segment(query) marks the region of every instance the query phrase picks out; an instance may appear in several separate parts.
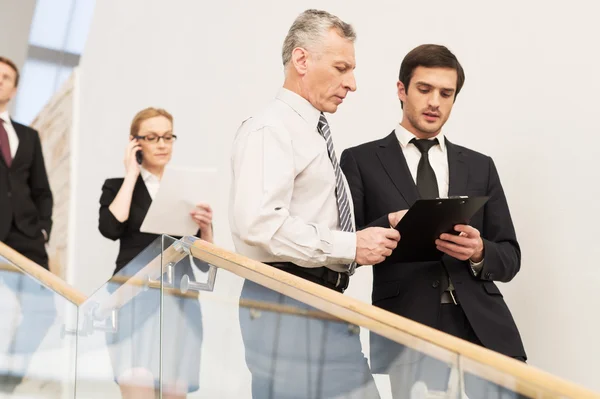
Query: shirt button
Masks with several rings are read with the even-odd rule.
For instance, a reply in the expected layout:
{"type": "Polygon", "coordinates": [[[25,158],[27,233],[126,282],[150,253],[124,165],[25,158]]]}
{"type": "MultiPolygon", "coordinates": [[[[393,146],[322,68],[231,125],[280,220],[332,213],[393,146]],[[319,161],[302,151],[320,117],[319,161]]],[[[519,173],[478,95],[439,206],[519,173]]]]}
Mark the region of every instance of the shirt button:
{"type": "Polygon", "coordinates": [[[9,191],[7,194],[8,198],[11,198],[12,196],[12,192],[9,191]]]}
{"type": "Polygon", "coordinates": [[[435,280],[432,284],[433,289],[434,288],[438,288],[440,284],[439,280],[435,280]]]}

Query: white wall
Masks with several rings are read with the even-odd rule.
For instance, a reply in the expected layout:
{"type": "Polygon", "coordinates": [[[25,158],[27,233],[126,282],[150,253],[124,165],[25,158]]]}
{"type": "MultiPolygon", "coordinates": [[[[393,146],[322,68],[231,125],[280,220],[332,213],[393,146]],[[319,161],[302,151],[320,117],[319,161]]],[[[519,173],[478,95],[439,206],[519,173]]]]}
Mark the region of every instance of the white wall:
{"type": "Polygon", "coordinates": [[[35,7],[37,0],[0,0],[0,31],[0,54],[11,59],[21,68],[24,63],[26,58],[29,40],[29,33],[35,7]]]}
{"type": "MultiPolygon", "coordinates": [[[[374,0],[368,3],[356,1],[251,1],[193,2],[181,0],[107,0],[99,1],[82,63],[82,101],[77,192],[77,272],[73,283],[88,293],[110,277],[118,247],[102,238],[97,230],[98,200],[104,178],[123,175],[122,158],[130,121],[137,110],[150,105],[165,107],[175,115],[175,129],[181,139],[176,145],[175,164],[219,167],[222,175],[215,227],[217,243],[231,249],[226,209],[228,195],[230,143],[239,123],[271,99],[282,82],[280,48],[287,29],[297,14],[309,7],[323,7],[355,25],[358,32],[356,74],[359,88],[330,120],[338,153],[344,148],[388,135],[401,116],[395,87],[399,65],[407,51],[419,44],[430,42],[448,45],[458,56],[466,71],[466,83],[444,132],[451,140],[493,156],[500,172],[523,251],[522,271],[513,282],[501,287],[523,335],[531,364],[599,391],[600,325],[599,308],[600,271],[596,265],[600,257],[595,231],[599,221],[596,203],[599,192],[597,158],[600,146],[597,121],[600,88],[597,16],[600,10],[597,2],[579,0],[558,3],[510,0],[492,4],[475,0],[412,2],[374,0]]],[[[371,271],[362,270],[354,277],[349,294],[369,301],[371,271]]],[[[239,281],[221,280],[219,284],[230,284],[232,295],[239,291],[239,281]]]]}
{"type": "MultiPolygon", "coordinates": [[[[0,0],[0,55],[7,57],[13,61],[22,70],[27,54],[29,39],[30,28],[37,0],[0,0]]],[[[10,107],[14,107],[15,102],[13,100],[10,107]]]]}

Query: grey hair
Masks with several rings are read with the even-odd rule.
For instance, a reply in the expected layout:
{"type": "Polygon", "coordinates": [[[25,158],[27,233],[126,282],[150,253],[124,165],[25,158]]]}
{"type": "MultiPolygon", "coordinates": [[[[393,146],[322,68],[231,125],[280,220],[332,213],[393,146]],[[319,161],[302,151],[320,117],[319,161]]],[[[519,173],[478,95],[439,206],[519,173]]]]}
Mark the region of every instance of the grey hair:
{"type": "Polygon", "coordinates": [[[356,40],[356,34],[353,27],[339,18],[325,11],[309,9],[298,16],[290,28],[283,44],[282,53],[283,65],[287,66],[291,59],[292,53],[295,48],[301,47],[311,51],[326,36],[331,29],[335,29],[340,36],[353,42],[356,40]]]}

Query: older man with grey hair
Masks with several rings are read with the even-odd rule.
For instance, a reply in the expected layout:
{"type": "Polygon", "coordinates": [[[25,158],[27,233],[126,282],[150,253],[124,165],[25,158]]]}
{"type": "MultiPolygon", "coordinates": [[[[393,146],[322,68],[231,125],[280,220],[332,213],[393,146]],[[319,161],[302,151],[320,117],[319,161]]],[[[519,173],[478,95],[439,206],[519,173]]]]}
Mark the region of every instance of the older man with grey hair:
{"type": "MultiPolygon", "coordinates": [[[[354,42],[356,36],[353,27],[325,11],[307,10],[297,17],[285,38],[282,55],[285,72],[284,84],[273,101],[261,112],[243,123],[237,132],[232,151],[232,184],[230,202],[230,225],[235,246],[239,253],[338,292],[344,292],[357,265],[372,265],[383,261],[397,245],[400,236],[396,230],[378,227],[355,231],[351,199],[333,147],[330,128],[324,113],[334,113],[348,93],[356,90],[354,42]]],[[[348,325],[303,317],[264,312],[257,317],[247,309],[240,308],[240,320],[246,353],[246,362],[252,374],[253,398],[377,398],[378,394],[357,334],[348,331],[348,325]]],[[[307,305],[247,280],[242,291],[242,298],[263,301],[307,309],[307,305]]]]}

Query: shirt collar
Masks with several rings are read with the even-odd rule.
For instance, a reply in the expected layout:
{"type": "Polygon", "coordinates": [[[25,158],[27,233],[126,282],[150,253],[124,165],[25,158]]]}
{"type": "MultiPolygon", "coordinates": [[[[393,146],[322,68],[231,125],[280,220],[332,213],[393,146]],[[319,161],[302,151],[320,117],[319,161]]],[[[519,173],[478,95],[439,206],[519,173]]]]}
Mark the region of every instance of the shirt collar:
{"type": "Polygon", "coordinates": [[[153,181],[159,182],[159,178],[144,168],[140,166],[140,173],[143,180],[146,183],[153,181]]]}
{"type": "MultiPolygon", "coordinates": [[[[403,148],[406,148],[407,146],[413,138],[416,138],[416,136],[401,125],[399,124],[395,130],[395,133],[398,140],[403,148]]],[[[437,137],[439,144],[440,148],[444,153],[446,149],[445,137],[441,131],[439,134],[434,137],[430,138],[430,141],[437,137]]]]}
{"type": "Polygon", "coordinates": [[[4,121],[6,123],[10,123],[10,116],[8,110],[4,111],[5,112],[0,113],[0,120],[4,121]]]}
{"type": "Polygon", "coordinates": [[[282,87],[277,94],[276,98],[286,104],[296,112],[301,117],[305,120],[308,125],[316,129],[318,124],[321,112],[317,109],[307,100],[296,93],[282,87]]]}

